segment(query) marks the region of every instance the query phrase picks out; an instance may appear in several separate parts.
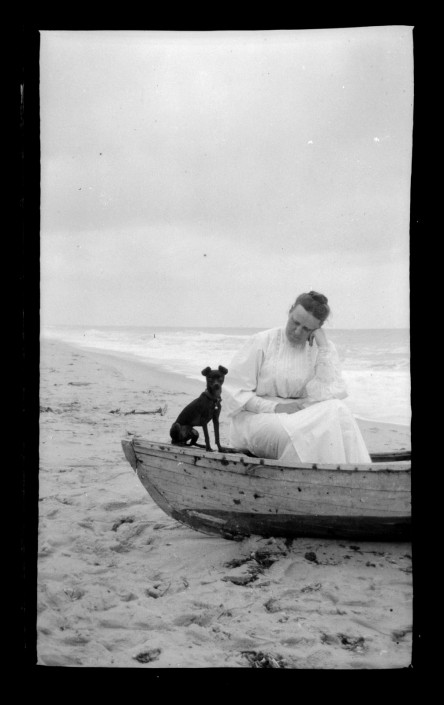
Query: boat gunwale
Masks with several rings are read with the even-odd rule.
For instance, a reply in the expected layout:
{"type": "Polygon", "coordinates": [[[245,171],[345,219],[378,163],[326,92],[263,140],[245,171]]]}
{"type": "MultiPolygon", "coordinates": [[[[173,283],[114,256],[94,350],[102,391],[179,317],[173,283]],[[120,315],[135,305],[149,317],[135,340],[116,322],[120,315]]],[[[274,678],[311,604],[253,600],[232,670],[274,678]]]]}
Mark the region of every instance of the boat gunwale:
{"type": "Polygon", "coordinates": [[[343,471],[348,472],[379,472],[383,471],[394,472],[404,472],[411,473],[411,460],[388,461],[374,461],[364,464],[311,463],[305,462],[288,464],[284,464],[277,460],[254,457],[241,452],[230,452],[210,451],[194,446],[177,446],[169,443],[158,441],[151,441],[141,436],[134,436],[130,439],[123,439],[122,443],[130,443],[137,454],[134,444],[143,446],[149,450],[157,451],[170,455],[180,455],[192,458],[197,456],[201,459],[223,464],[230,463],[246,468],[252,465],[256,465],[260,467],[281,468],[288,470],[311,470],[333,472],[343,471]]]}

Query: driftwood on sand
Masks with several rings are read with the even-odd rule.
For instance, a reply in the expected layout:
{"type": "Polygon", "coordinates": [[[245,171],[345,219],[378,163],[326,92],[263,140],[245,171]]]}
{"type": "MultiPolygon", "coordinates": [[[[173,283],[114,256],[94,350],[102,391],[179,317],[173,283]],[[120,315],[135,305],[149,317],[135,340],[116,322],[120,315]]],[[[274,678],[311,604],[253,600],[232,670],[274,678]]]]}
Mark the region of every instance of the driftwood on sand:
{"type": "Polygon", "coordinates": [[[146,414],[156,414],[165,415],[168,407],[166,404],[164,406],[153,410],[133,410],[125,412],[118,409],[112,410],[108,413],[128,415],[133,415],[137,414],[141,415],[146,414]]]}

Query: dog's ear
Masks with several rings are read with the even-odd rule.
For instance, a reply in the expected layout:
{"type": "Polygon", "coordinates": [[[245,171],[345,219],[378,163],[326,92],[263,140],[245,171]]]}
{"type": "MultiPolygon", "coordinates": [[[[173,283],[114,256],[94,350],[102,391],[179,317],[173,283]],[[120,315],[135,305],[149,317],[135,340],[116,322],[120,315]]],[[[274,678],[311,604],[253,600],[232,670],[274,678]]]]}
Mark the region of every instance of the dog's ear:
{"type": "Polygon", "coordinates": [[[224,367],[220,365],[219,366],[218,368],[221,373],[225,375],[228,373],[228,370],[224,367]]]}
{"type": "Polygon", "coordinates": [[[204,370],[202,370],[201,374],[204,376],[208,376],[208,375],[211,371],[211,367],[207,366],[204,370]]]}

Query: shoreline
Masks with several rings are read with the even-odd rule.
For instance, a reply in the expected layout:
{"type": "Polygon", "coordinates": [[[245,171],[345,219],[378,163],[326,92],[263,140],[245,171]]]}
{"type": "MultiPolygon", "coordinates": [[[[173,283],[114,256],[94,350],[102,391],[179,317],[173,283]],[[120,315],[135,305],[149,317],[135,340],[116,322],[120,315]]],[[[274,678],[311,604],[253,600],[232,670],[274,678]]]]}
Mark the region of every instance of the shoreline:
{"type": "Polygon", "coordinates": [[[167,370],[159,364],[149,361],[143,360],[135,355],[116,351],[111,351],[104,349],[95,349],[60,341],[50,341],[58,345],[65,346],[70,349],[80,352],[86,356],[102,360],[101,362],[112,363],[122,371],[126,371],[129,375],[136,376],[146,384],[155,384],[168,390],[175,389],[182,392],[198,393],[202,386],[198,379],[193,379],[172,370],[167,370]]]}

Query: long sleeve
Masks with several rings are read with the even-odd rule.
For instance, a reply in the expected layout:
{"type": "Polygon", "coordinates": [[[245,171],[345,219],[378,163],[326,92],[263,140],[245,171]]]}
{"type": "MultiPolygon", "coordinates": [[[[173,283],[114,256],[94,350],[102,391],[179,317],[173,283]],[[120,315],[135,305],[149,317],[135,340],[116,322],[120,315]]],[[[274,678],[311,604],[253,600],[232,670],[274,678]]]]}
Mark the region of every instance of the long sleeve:
{"type": "Polygon", "coordinates": [[[348,396],[345,383],[342,376],[339,358],[336,348],[330,340],[328,347],[319,347],[317,351],[317,355],[315,363],[314,376],[306,385],[306,390],[307,396],[310,401],[317,402],[335,398],[338,399],[343,399],[348,396]]]}
{"type": "Polygon", "coordinates": [[[224,383],[224,405],[227,410],[228,416],[233,416],[243,409],[256,413],[273,413],[277,402],[263,398],[256,394],[259,374],[264,359],[266,340],[264,335],[259,334],[249,339],[242,349],[236,353],[229,367],[229,371],[224,383]]]}

